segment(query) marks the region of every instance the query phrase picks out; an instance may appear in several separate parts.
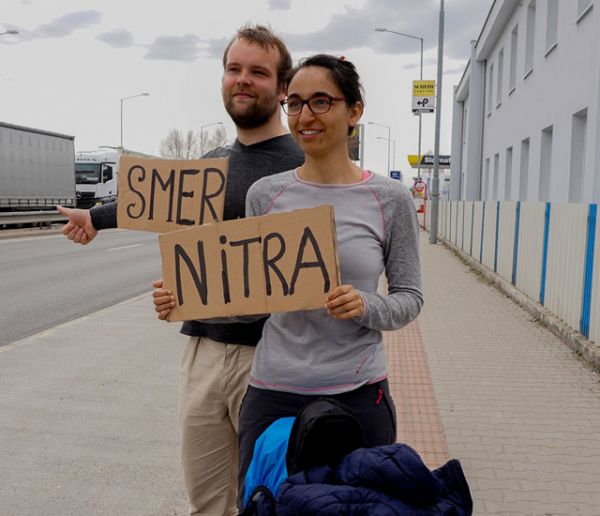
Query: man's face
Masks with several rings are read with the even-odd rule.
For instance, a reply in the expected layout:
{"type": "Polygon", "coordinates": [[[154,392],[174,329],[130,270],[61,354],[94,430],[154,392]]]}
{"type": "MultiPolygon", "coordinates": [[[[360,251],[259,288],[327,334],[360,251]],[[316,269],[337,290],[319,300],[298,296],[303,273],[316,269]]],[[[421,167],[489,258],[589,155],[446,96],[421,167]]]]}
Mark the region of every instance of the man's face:
{"type": "Polygon", "coordinates": [[[265,124],[279,109],[279,103],[284,97],[283,91],[279,91],[277,79],[277,66],[280,58],[278,50],[272,47],[266,50],[256,44],[250,43],[242,39],[238,39],[231,46],[227,55],[227,61],[222,80],[222,94],[225,108],[237,127],[248,129],[255,128],[265,124]]]}

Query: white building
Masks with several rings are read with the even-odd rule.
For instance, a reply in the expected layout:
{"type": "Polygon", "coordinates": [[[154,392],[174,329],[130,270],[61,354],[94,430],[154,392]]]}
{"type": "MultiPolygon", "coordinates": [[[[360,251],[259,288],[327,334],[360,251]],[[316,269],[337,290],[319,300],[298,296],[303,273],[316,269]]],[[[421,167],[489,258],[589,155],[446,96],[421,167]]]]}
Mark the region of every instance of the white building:
{"type": "Polygon", "coordinates": [[[450,198],[454,200],[508,200],[574,202],[600,202],[600,6],[598,0],[495,0],[477,41],[472,42],[471,57],[459,84],[454,90],[452,145],[452,164],[450,198]]]}

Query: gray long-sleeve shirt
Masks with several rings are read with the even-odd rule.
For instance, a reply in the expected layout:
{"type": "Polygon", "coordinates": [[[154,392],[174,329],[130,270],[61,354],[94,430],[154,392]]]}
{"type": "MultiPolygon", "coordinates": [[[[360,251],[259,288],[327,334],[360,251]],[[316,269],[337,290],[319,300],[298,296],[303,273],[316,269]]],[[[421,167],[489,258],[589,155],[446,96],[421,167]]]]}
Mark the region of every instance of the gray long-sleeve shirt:
{"type": "Polygon", "coordinates": [[[334,208],[342,284],[352,284],[363,298],[365,309],[363,316],[350,320],[338,320],[328,315],[325,309],[272,314],[266,322],[255,355],[250,381],[254,387],[306,394],[333,394],[353,390],[364,384],[377,382],[387,377],[388,372],[381,331],[400,328],[417,317],[423,304],[418,241],[418,224],[413,201],[406,187],[397,181],[372,174],[358,183],[338,185],[310,183],[299,178],[295,170],[260,179],[250,188],[246,202],[246,215],[253,216],[331,204],[334,208]],[[378,279],[384,271],[388,282],[388,295],[377,294],[378,279]]]}

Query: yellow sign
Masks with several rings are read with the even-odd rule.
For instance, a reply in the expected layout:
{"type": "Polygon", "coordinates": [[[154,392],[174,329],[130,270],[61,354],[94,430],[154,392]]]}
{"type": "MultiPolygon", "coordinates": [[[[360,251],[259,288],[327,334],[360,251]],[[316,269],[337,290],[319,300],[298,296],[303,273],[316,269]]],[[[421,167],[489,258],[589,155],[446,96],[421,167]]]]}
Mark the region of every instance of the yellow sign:
{"type": "MultiPolygon", "coordinates": [[[[417,168],[432,169],[434,164],[434,156],[430,154],[426,154],[421,156],[420,164],[418,155],[408,155],[407,158],[409,163],[412,168],[417,168]]],[[[450,169],[450,155],[439,155],[439,169],[450,169]]]]}
{"type": "Polygon", "coordinates": [[[413,81],[412,113],[416,115],[423,113],[433,113],[435,109],[435,80],[427,80],[425,81],[413,81]]]}
{"type": "Polygon", "coordinates": [[[433,97],[435,94],[435,80],[424,80],[422,81],[413,81],[413,96],[418,97],[433,97]]]}

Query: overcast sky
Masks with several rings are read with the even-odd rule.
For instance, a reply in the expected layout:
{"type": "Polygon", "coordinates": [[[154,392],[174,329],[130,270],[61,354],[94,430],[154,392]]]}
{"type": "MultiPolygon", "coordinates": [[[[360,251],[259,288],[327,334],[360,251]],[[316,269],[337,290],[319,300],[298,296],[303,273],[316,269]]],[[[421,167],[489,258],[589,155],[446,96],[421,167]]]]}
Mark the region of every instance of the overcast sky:
{"type": "MultiPolygon", "coordinates": [[[[320,51],[344,56],[356,64],[366,90],[366,108],[363,121],[391,126],[391,139],[396,141],[396,168],[409,172],[406,155],[417,152],[418,118],[411,114],[411,81],[419,78],[419,41],[373,30],[378,26],[424,38],[424,79],[436,79],[439,0],[172,0],[165,2],[124,0],[3,0],[0,15],[0,32],[16,29],[20,35],[0,35],[0,121],[74,135],[77,150],[90,150],[102,145],[120,145],[120,98],[148,91],[151,95],[124,101],[124,147],[157,155],[160,141],[171,128],[199,130],[202,125],[223,121],[231,138],[235,132],[220,99],[221,56],[224,46],[239,26],[247,22],[267,24],[284,38],[295,60],[320,51]]],[[[469,57],[471,39],[477,39],[492,0],[446,0],[445,5],[445,31],[441,153],[450,153],[452,87],[458,83],[469,57]]],[[[385,174],[387,166],[387,142],[376,137],[387,138],[387,128],[366,125],[365,168],[385,174]]],[[[434,115],[423,115],[423,152],[434,147],[434,115]]]]}

